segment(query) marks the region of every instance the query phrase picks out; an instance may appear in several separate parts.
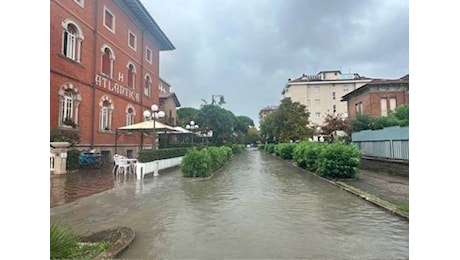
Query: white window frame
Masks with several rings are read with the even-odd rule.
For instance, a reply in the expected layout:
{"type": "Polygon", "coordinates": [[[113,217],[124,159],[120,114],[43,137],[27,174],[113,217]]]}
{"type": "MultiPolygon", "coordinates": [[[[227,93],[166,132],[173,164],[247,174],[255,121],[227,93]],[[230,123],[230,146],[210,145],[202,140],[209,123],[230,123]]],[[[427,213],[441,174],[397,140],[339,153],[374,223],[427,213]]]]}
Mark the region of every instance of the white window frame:
{"type": "Polygon", "coordinates": [[[61,24],[63,30],[62,39],[61,54],[66,57],[76,62],[80,62],[81,58],[81,45],[84,38],[81,27],[77,23],[70,19],[65,19],[61,24]],[[69,33],[68,28],[69,24],[70,25],[74,26],[76,30],[75,34],[69,33]],[[66,53],[63,51],[66,50],[66,53]]]}
{"type": "Polygon", "coordinates": [[[395,97],[390,97],[392,98],[389,98],[390,111],[392,111],[396,110],[397,105],[397,101],[395,97]]]}
{"type": "Polygon", "coordinates": [[[146,54],[145,58],[148,63],[152,64],[153,60],[152,62],[153,58],[153,53],[151,49],[147,47],[146,46],[146,51],[145,56],[146,54]],[[150,57],[148,54],[150,51],[150,57]]]}
{"type": "Polygon", "coordinates": [[[145,96],[149,97],[151,96],[152,88],[153,80],[152,82],[152,78],[149,74],[146,74],[145,78],[144,76],[144,84],[143,86],[144,90],[143,92],[145,96]],[[146,83],[149,82],[150,84],[146,89],[146,83]],[[150,79],[148,82],[147,79],[150,79]],[[147,94],[146,92],[147,90],[147,94]]]}
{"type": "Polygon", "coordinates": [[[334,92],[336,91],[332,92],[332,99],[335,100],[336,100],[336,92],[334,92]]]}
{"type": "Polygon", "coordinates": [[[381,116],[388,116],[388,109],[387,98],[381,98],[380,100],[381,116]]]}
{"type": "Polygon", "coordinates": [[[134,108],[130,105],[128,105],[126,109],[126,126],[131,125],[135,123],[135,112],[134,108]]]}
{"type": "Polygon", "coordinates": [[[82,8],[84,8],[85,0],[74,0],[74,2],[75,2],[82,8]]]}
{"type": "Polygon", "coordinates": [[[101,48],[102,55],[101,58],[101,70],[100,68],[101,74],[102,74],[107,76],[111,78],[113,77],[113,73],[114,67],[115,56],[114,52],[112,48],[106,44],[102,44],[104,45],[101,48]],[[110,52],[111,56],[110,57],[110,75],[103,73],[103,57],[105,53],[105,49],[108,48],[110,52]]]}
{"type": "Polygon", "coordinates": [[[128,43],[129,47],[135,51],[137,51],[137,37],[135,33],[130,30],[128,30],[128,43]],[[134,46],[131,45],[131,35],[134,36],[134,46]]]}
{"type": "Polygon", "coordinates": [[[344,92],[348,92],[348,86],[349,88],[348,84],[344,84],[343,86],[343,90],[344,92]]]}
{"type": "Polygon", "coordinates": [[[136,67],[132,62],[128,62],[127,67],[127,82],[126,86],[130,88],[135,89],[136,83],[136,73],[137,75],[136,67]],[[132,78],[133,82],[133,85],[131,86],[129,86],[128,76],[129,74],[130,68],[128,67],[132,66],[133,68],[133,76],[132,74],[133,80],[132,78]]]}
{"type": "Polygon", "coordinates": [[[115,33],[116,23],[116,18],[114,14],[105,6],[104,7],[103,20],[103,24],[105,28],[106,28],[113,33],[115,33]],[[106,25],[106,14],[109,13],[112,17],[112,27],[114,28],[110,28],[110,27],[106,25]]]}
{"type": "Polygon", "coordinates": [[[320,106],[320,99],[315,99],[314,104],[316,106],[320,106]]]}
{"type": "Polygon", "coordinates": [[[320,86],[319,85],[315,85],[314,88],[314,93],[320,93],[320,86]]]}
{"type": "Polygon", "coordinates": [[[321,118],[321,112],[317,112],[315,113],[316,117],[317,118],[319,118],[317,119],[321,118]]]}

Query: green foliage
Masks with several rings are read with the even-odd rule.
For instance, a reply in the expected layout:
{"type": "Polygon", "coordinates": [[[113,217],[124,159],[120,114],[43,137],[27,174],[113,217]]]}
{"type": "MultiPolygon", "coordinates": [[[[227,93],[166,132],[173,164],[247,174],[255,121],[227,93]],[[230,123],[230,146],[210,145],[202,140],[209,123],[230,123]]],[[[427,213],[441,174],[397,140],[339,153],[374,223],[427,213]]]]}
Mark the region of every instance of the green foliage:
{"type": "Polygon", "coordinates": [[[270,143],[265,146],[265,150],[269,153],[274,153],[275,151],[276,144],[272,143],[270,143]]]}
{"type": "Polygon", "coordinates": [[[53,128],[51,129],[50,130],[50,142],[68,142],[72,144],[73,145],[79,142],[80,141],[80,137],[78,132],[74,130],[69,130],[58,128],[53,128]]]}
{"type": "Polygon", "coordinates": [[[258,144],[257,148],[260,150],[265,150],[265,144],[258,144]]]}
{"type": "Polygon", "coordinates": [[[239,144],[233,144],[231,148],[232,149],[232,153],[234,154],[239,153],[241,153],[243,149],[243,145],[239,144]]]}
{"type": "Polygon", "coordinates": [[[260,140],[259,131],[254,127],[250,127],[248,130],[245,140],[245,144],[256,144],[257,141],[260,140]]]}
{"type": "Polygon", "coordinates": [[[320,155],[319,162],[317,170],[317,174],[323,177],[330,179],[339,179],[354,178],[357,172],[358,167],[360,164],[361,156],[361,152],[356,146],[348,144],[338,143],[332,143],[325,146],[320,155]]]}
{"type": "Polygon", "coordinates": [[[409,213],[409,204],[401,204],[403,205],[399,205],[398,204],[397,209],[404,212],[409,213]]]}
{"type": "Polygon", "coordinates": [[[218,146],[223,145],[229,143],[233,143],[233,138],[234,128],[236,124],[236,118],[232,112],[224,109],[218,106],[212,105],[204,105],[195,116],[196,122],[201,128],[206,129],[212,129],[214,135],[210,138],[210,142],[214,145],[218,146]]]}
{"type": "Polygon", "coordinates": [[[77,128],[77,126],[75,122],[70,118],[65,118],[65,121],[64,119],[63,124],[70,126],[73,128],[77,128]]]}
{"type": "Polygon", "coordinates": [[[73,233],[71,229],[65,226],[58,221],[53,221],[50,226],[50,259],[92,259],[94,258],[104,251],[109,248],[110,242],[106,241],[102,241],[94,243],[81,243],[80,238],[73,233]]]}
{"type": "Polygon", "coordinates": [[[176,113],[177,118],[176,121],[177,125],[184,127],[192,121],[194,120],[196,114],[197,114],[199,110],[189,107],[182,107],[178,109],[177,108],[176,113]]]}
{"type": "Polygon", "coordinates": [[[211,159],[211,170],[216,170],[222,166],[231,158],[232,150],[232,149],[226,146],[222,146],[220,147],[209,147],[203,150],[203,151],[208,153],[211,159]]]}
{"type": "Polygon", "coordinates": [[[298,145],[295,143],[281,143],[276,146],[276,151],[277,155],[284,159],[292,159],[293,157],[293,152],[295,148],[298,145]]]}
{"type": "Polygon", "coordinates": [[[143,163],[158,160],[184,156],[190,148],[165,148],[167,149],[151,150],[141,150],[138,155],[138,160],[143,163]]]}
{"type": "Polygon", "coordinates": [[[67,153],[66,170],[75,170],[79,168],[80,166],[80,161],[79,163],[80,157],[80,151],[76,149],[69,149],[67,153]]]}
{"type": "Polygon", "coordinates": [[[268,114],[261,123],[260,126],[260,130],[261,138],[264,140],[262,141],[266,141],[270,142],[274,140],[275,135],[274,128],[275,124],[274,117],[274,113],[270,113],[272,114],[268,114]]]}
{"type": "Polygon", "coordinates": [[[253,120],[246,116],[237,116],[236,119],[236,123],[234,129],[235,132],[240,132],[244,134],[247,134],[249,128],[253,126],[254,126],[254,124],[253,120]]]}
{"type": "Polygon", "coordinates": [[[403,127],[409,125],[409,105],[405,104],[398,107],[393,111],[390,112],[388,116],[382,117],[377,117],[375,118],[368,114],[358,113],[355,118],[351,121],[352,131],[356,132],[370,129],[375,130],[393,126],[399,126],[403,127]]]}
{"type": "Polygon", "coordinates": [[[184,177],[208,177],[212,169],[212,164],[211,157],[209,153],[202,150],[200,151],[192,147],[186,154],[182,160],[180,167],[184,177]]]}
{"type": "Polygon", "coordinates": [[[306,109],[306,106],[301,104],[298,102],[294,102],[289,98],[284,98],[281,102],[277,109],[273,112],[274,118],[273,131],[275,136],[279,142],[286,142],[298,140],[306,140],[313,136],[313,130],[308,127],[309,122],[308,118],[309,114],[306,109]]]}
{"type": "Polygon", "coordinates": [[[50,226],[50,259],[68,259],[72,258],[74,252],[78,247],[78,237],[74,235],[72,231],[68,228],[64,226],[59,222],[52,222],[50,226]]]}
{"type": "Polygon", "coordinates": [[[314,172],[317,170],[320,157],[321,159],[321,154],[327,143],[315,142],[302,142],[294,148],[293,154],[293,158],[296,162],[296,164],[300,167],[308,170],[314,172]]]}
{"type": "Polygon", "coordinates": [[[348,117],[344,117],[342,114],[330,115],[332,114],[328,114],[326,115],[324,124],[321,128],[321,132],[326,135],[330,135],[335,133],[337,131],[342,131],[348,134],[349,136],[351,133],[351,129],[352,127],[348,117]]]}

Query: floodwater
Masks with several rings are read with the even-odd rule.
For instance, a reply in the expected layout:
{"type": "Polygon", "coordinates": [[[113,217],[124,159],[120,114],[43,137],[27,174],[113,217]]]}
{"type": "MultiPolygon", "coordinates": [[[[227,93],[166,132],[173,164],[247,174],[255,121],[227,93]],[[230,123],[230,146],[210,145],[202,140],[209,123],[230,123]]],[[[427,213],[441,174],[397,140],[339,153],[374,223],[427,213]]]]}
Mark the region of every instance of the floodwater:
{"type": "Polygon", "coordinates": [[[409,259],[409,222],[342,190],[321,179],[295,167],[272,155],[254,149],[235,155],[231,162],[219,170],[210,180],[200,181],[182,177],[180,170],[176,168],[165,173],[139,181],[133,178],[117,180],[110,175],[106,178],[112,180],[113,187],[103,192],[50,208],[51,221],[58,220],[72,227],[76,233],[85,234],[116,226],[127,226],[136,230],[136,239],[119,257],[123,259],[294,259],[409,259]]]}

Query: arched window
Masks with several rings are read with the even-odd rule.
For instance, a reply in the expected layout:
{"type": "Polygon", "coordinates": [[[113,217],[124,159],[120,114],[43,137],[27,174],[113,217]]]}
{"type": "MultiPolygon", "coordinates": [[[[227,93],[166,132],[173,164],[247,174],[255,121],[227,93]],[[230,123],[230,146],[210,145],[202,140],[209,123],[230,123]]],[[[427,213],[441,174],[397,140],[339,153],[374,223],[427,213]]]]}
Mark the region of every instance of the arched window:
{"type": "Polygon", "coordinates": [[[60,87],[59,94],[60,101],[59,108],[59,126],[66,127],[71,127],[76,128],[78,124],[78,109],[81,99],[81,95],[75,87],[72,84],[68,83],[60,87]]]}
{"type": "Polygon", "coordinates": [[[135,123],[135,112],[132,106],[130,105],[128,105],[126,111],[126,125],[131,125],[135,123]]]}
{"type": "Polygon", "coordinates": [[[127,67],[128,69],[127,73],[128,77],[128,87],[133,88],[135,88],[135,75],[136,73],[135,68],[133,64],[129,63],[127,67]]]}
{"type": "Polygon", "coordinates": [[[80,62],[81,50],[81,45],[83,40],[83,36],[82,31],[76,23],[71,20],[67,19],[62,22],[63,31],[62,54],[68,58],[78,62],[80,62]]]}
{"type": "Polygon", "coordinates": [[[148,75],[145,76],[144,89],[144,95],[149,97],[151,96],[151,92],[152,80],[150,76],[148,75]]]}
{"type": "Polygon", "coordinates": [[[107,96],[103,96],[99,104],[100,106],[100,130],[105,131],[110,131],[111,129],[112,116],[112,112],[114,108],[112,100],[108,97],[107,96]]]}
{"type": "Polygon", "coordinates": [[[101,50],[102,52],[102,74],[111,77],[113,76],[113,65],[115,58],[114,53],[110,47],[106,45],[104,45],[101,50]]]}

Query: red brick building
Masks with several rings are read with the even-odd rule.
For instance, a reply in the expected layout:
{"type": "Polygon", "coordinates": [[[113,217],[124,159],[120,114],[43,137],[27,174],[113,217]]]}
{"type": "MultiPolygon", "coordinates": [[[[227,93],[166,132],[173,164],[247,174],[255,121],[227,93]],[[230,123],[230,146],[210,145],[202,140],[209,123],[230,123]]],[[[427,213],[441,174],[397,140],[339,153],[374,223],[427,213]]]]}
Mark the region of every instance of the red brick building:
{"type": "Polygon", "coordinates": [[[371,115],[373,117],[387,116],[389,112],[402,105],[409,104],[409,74],[399,79],[375,79],[351,92],[350,92],[342,97],[341,101],[346,101],[348,105],[348,115],[350,119],[354,119],[357,113],[363,113],[371,115]]]}
{"type": "MultiPolygon", "coordinates": [[[[100,150],[106,158],[110,158],[114,151],[115,137],[115,130],[119,127],[143,121],[143,111],[150,108],[152,104],[159,104],[159,52],[176,49],[139,0],[50,0],[50,129],[57,128],[79,132],[80,140],[76,147],[80,149],[96,148],[100,150]]],[[[122,154],[135,156],[140,146],[140,135],[123,135],[118,138],[118,151],[122,154]]],[[[147,138],[145,145],[152,140],[147,138]]]]}

